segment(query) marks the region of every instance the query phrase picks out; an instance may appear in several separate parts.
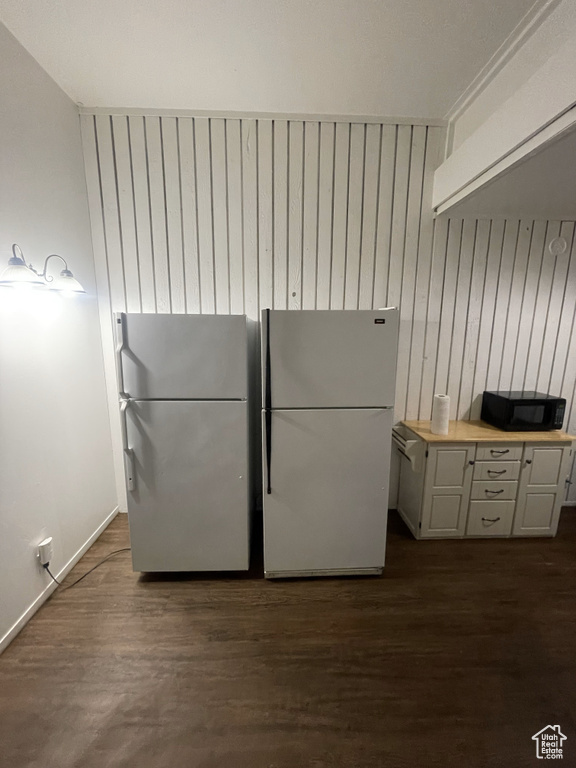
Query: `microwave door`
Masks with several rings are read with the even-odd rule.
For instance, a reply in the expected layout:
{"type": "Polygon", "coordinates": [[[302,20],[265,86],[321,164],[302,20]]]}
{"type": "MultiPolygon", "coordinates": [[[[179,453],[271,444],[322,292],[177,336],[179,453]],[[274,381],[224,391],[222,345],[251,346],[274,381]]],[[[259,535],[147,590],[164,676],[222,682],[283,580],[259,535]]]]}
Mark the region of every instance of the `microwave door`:
{"type": "Polygon", "coordinates": [[[550,413],[546,414],[547,409],[545,403],[512,403],[512,412],[510,422],[511,427],[519,429],[536,429],[545,425],[549,419],[550,413]]]}

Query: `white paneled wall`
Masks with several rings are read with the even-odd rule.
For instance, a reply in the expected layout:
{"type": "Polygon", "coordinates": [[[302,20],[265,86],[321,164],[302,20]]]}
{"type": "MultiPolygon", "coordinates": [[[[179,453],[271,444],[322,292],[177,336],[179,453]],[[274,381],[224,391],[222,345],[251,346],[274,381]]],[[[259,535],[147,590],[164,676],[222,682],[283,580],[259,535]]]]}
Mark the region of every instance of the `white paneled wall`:
{"type": "Polygon", "coordinates": [[[576,408],[572,408],[576,370],[576,339],[573,333],[576,293],[576,254],[573,222],[461,220],[433,219],[431,208],[432,173],[438,161],[444,130],[438,127],[288,120],[99,115],[81,116],[97,259],[110,291],[112,309],[136,312],[244,313],[257,318],[260,308],[356,309],[398,305],[402,311],[397,393],[397,417],[429,419],[434,391],[451,395],[452,418],[479,418],[479,396],[484,389],[536,388],[568,398],[571,428],[576,430],[576,408]],[[548,252],[549,241],[560,234],[568,243],[568,253],[555,257],[548,252]]]}

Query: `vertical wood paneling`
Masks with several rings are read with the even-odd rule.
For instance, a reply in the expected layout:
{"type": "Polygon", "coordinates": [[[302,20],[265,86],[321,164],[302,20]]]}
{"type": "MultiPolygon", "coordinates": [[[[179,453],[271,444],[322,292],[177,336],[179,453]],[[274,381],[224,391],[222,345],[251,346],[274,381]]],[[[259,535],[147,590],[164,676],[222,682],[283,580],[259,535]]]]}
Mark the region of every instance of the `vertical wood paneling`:
{"type": "MultiPolygon", "coordinates": [[[[407,418],[417,418],[420,410],[420,396],[422,384],[424,349],[427,321],[428,301],[430,295],[433,223],[429,216],[421,217],[416,268],[409,363],[407,382],[407,395],[406,414],[407,418]]],[[[427,128],[426,149],[424,162],[422,186],[422,211],[430,207],[432,191],[433,171],[438,161],[442,132],[436,128],[427,128]]]]}
{"type": "Polygon", "coordinates": [[[111,309],[150,312],[246,313],[256,318],[262,308],[349,309],[396,305],[401,312],[396,409],[397,418],[429,418],[435,391],[451,395],[452,418],[478,418],[483,389],[535,388],[567,397],[570,429],[576,429],[576,406],[572,405],[576,372],[576,247],[574,222],[434,219],[431,210],[431,185],[444,132],[438,127],[252,119],[113,116],[82,117],[88,181],[98,272],[109,286],[111,309]],[[567,252],[556,257],[548,252],[549,241],[560,234],[568,243],[567,252]]]}
{"type": "Polygon", "coordinates": [[[543,254],[538,282],[536,288],[536,296],[534,310],[530,319],[526,355],[526,362],[522,384],[522,389],[526,389],[527,382],[538,380],[538,371],[542,353],[542,345],[546,326],[549,321],[549,313],[553,279],[556,268],[557,257],[549,253],[545,246],[549,242],[560,235],[561,222],[548,222],[546,236],[543,245],[543,254]]]}
{"type": "Polygon", "coordinates": [[[303,203],[302,264],[302,309],[315,309],[316,301],[317,277],[318,227],[319,177],[319,132],[320,128],[319,123],[312,121],[304,123],[304,143],[303,172],[304,180],[303,203]]]}
{"type": "Polygon", "coordinates": [[[258,317],[259,286],[258,273],[258,206],[257,183],[257,138],[256,121],[252,119],[242,119],[241,124],[242,171],[243,250],[244,268],[244,286],[245,312],[251,317],[258,317]]]}
{"type": "Polygon", "coordinates": [[[521,308],[515,347],[511,384],[512,390],[521,390],[523,387],[530,340],[531,328],[534,320],[534,316],[537,288],[540,279],[543,260],[543,252],[546,233],[546,222],[534,222],[532,229],[532,235],[528,262],[521,297],[517,295],[512,297],[511,301],[515,304],[520,304],[521,308]]]}
{"type": "Polygon", "coordinates": [[[481,404],[480,393],[486,389],[490,351],[493,337],[496,296],[502,265],[502,254],[504,241],[505,221],[490,222],[488,249],[480,312],[481,312],[477,349],[474,361],[474,379],[472,389],[472,401],[470,413],[471,420],[480,418],[481,404]]]}
{"type": "Polygon", "coordinates": [[[447,393],[450,397],[450,419],[458,419],[459,395],[463,363],[469,303],[472,275],[472,264],[477,232],[478,222],[473,220],[467,220],[463,222],[461,245],[456,284],[456,290],[448,376],[447,393]]]}
{"type": "Polygon", "coordinates": [[[531,249],[534,226],[534,222],[522,220],[520,224],[519,233],[515,251],[511,287],[508,302],[505,325],[501,330],[505,335],[497,390],[511,390],[512,378],[518,338],[518,333],[522,308],[522,299],[526,281],[528,260],[531,249]]]}
{"type": "Polygon", "coordinates": [[[380,148],[381,126],[377,125],[366,125],[365,149],[363,161],[364,165],[362,199],[362,219],[360,253],[358,297],[358,309],[371,309],[373,304],[375,255],[377,232],[376,228],[378,208],[378,191],[380,164],[380,148]]]}
{"type": "Polygon", "coordinates": [[[273,122],[273,275],[273,307],[277,309],[287,309],[287,265],[288,221],[288,125],[287,121],[279,120],[273,122]]]}
{"type": "Polygon", "coordinates": [[[156,285],[154,277],[154,259],[152,247],[152,236],[150,212],[150,202],[148,178],[148,162],[144,118],[140,117],[130,116],[128,120],[129,137],[131,151],[132,169],[133,197],[137,244],[137,254],[140,282],[141,307],[143,312],[155,312],[157,308],[156,293],[156,285]]]}
{"type": "Polygon", "coordinates": [[[211,137],[211,161],[212,195],[213,229],[215,284],[215,311],[220,314],[230,314],[230,273],[229,250],[228,221],[227,166],[227,153],[225,129],[225,119],[212,119],[210,123],[211,137]]]}
{"type": "Polygon", "coordinates": [[[428,417],[431,413],[436,373],[437,369],[441,315],[443,303],[443,296],[446,274],[446,255],[448,239],[448,218],[442,217],[434,222],[431,266],[430,277],[426,307],[426,316],[421,384],[420,388],[418,418],[423,419],[428,417]]]}
{"type": "Polygon", "coordinates": [[[114,151],[111,128],[111,117],[100,115],[95,118],[96,137],[98,152],[98,159],[101,205],[101,215],[103,222],[110,290],[111,305],[118,311],[126,311],[126,302],[124,269],[122,257],[122,241],[120,227],[120,219],[116,184],[114,151]]]}
{"type": "Polygon", "coordinates": [[[210,120],[206,118],[194,118],[195,157],[197,194],[197,220],[199,267],[200,308],[202,313],[214,313],[216,308],[214,265],[213,219],[212,208],[211,142],[210,129],[210,120]]]}
{"type": "Polygon", "coordinates": [[[183,255],[180,168],[179,145],[177,118],[162,118],[161,122],[166,216],[167,248],[169,269],[171,308],[172,313],[184,313],[186,309],[185,272],[183,255]]]}
{"type": "Polygon", "coordinates": [[[486,390],[498,390],[499,386],[505,335],[505,330],[511,296],[511,284],[515,261],[515,256],[520,233],[520,221],[506,221],[505,226],[499,272],[497,276],[497,288],[496,299],[488,359],[488,367],[486,375],[486,390]]]}
{"type": "MultiPolygon", "coordinates": [[[[272,121],[259,121],[257,125],[258,137],[258,229],[259,233],[258,244],[259,248],[258,261],[260,292],[260,308],[271,308],[273,304],[273,209],[272,205],[273,197],[273,156],[272,121]]],[[[231,194],[230,197],[232,201],[239,199],[231,194]]]]}
{"type": "Polygon", "coordinates": [[[462,244],[463,222],[457,220],[448,222],[446,253],[444,268],[438,342],[436,357],[436,368],[433,389],[434,393],[448,394],[448,383],[451,353],[452,349],[452,335],[455,317],[455,309],[456,291],[460,261],[460,253],[462,244]]]}
{"type": "Polygon", "coordinates": [[[156,288],[157,312],[170,313],[172,309],[170,274],[167,245],[166,206],[166,191],[161,126],[159,117],[147,117],[145,125],[146,131],[146,142],[148,154],[148,175],[150,202],[152,241],[152,248],[154,256],[154,276],[156,288]]]}
{"type": "Polygon", "coordinates": [[[127,117],[114,115],[111,119],[118,203],[118,211],[123,269],[126,297],[126,307],[128,312],[140,312],[142,308],[141,301],[139,267],[135,216],[134,193],[132,178],[132,164],[127,117]]]}
{"type": "Polygon", "coordinates": [[[375,246],[374,281],[372,307],[377,308],[386,306],[388,295],[388,285],[390,269],[392,224],[394,204],[395,175],[398,127],[386,125],[381,127],[380,152],[376,231],[375,246]]]}
{"type": "Polygon", "coordinates": [[[564,310],[567,305],[566,297],[574,296],[575,289],[574,272],[576,265],[570,258],[575,229],[574,222],[562,222],[560,234],[568,243],[567,253],[558,256],[555,261],[553,281],[549,309],[546,322],[544,339],[537,377],[537,391],[552,391],[551,381],[554,369],[559,350],[559,342],[563,337],[561,325],[562,318],[565,314],[564,310]]]}
{"type": "Polygon", "coordinates": [[[178,127],[180,168],[180,188],[182,211],[182,242],[184,265],[185,293],[185,303],[186,311],[192,313],[199,313],[201,308],[200,293],[200,279],[198,237],[198,225],[195,150],[194,143],[194,123],[192,119],[186,118],[178,119],[178,127]]]}
{"type": "Polygon", "coordinates": [[[289,137],[288,204],[289,213],[288,218],[288,297],[287,301],[289,309],[302,309],[302,261],[303,205],[304,125],[299,121],[291,121],[289,125],[289,137]]]}
{"type": "Polygon", "coordinates": [[[242,166],[241,143],[241,127],[240,120],[232,119],[226,121],[227,194],[229,271],[230,313],[235,314],[243,314],[245,310],[244,293],[243,227],[242,194],[242,166]]]}
{"type": "Polygon", "coordinates": [[[478,354],[478,344],[486,278],[487,256],[490,233],[490,221],[477,221],[472,269],[465,328],[465,338],[457,406],[456,411],[458,419],[469,419],[475,393],[473,388],[475,371],[478,354]]]}
{"type": "Polygon", "coordinates": [[[425,126],[416,126],[412,128],[407,200],[403,255],[403,268],[400,277],[399,295],[400,323],[396,401],[396,414],[405,414],[407,409],[408,382],[411,348],[417,264],[420,233],[424,162],[426,144],[427,130],[425,126]]]}
{"type": "Polygon", "coordinates": [[[332,232],[332,249],[330,291],[330,298],[329,305],[331,309],[344,309],[344,281],[346,261],[346,240],[348,217],[348,199],[350,136],[351,126],[344,123],[336,123],[334,159],[334,180],[333,203],[332,232]]]}
{"type": "Polygon", "coordinates": [[[360,254],[364,206],[363,192],[365,171],[365,126],[361,124],[353,124],[350,129],[350,149],[347,217],[346,246],[344,280],[344,309],[358,309],[360,273],[360,254]]]}
{"type": "Polygon", "coordinates": [[[408,192],[408,187],[410,172],[410,163],[412,127],[403,125],[397,127],[395,158],[394,163],[390,247],[388,265],[387,294],[386,306],[399,306],[401,301],[402,285],[407,220],[408,192]]]}
{"type": "Polygon", "coordinates": [[[570,353],[570,345],[575,320],[576,304],[574,300],[576,293],[576,237],[573,236],[569,266],[563,294],[558,334],[556,341],[554,358],[552,362],[550,380],[548,391],[555,394],[559,394],[564,380],[567,360],[570,353]]]}
{"type": "Polygon", "coordinates": [[[318,241],[316,287],[316,301],[315,308],[321,310],[330,308],[330,282],[331,278],[333,203],[334,187],[335,135],[336,125],[332,123],[321,123],[320,128],[319,182],[318,197],[318,241]]]}

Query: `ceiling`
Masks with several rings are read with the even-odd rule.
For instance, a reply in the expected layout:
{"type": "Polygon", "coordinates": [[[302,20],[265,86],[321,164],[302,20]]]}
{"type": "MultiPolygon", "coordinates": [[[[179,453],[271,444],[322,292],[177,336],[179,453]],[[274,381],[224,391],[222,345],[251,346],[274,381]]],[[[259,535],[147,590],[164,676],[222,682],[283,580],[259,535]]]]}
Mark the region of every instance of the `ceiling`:
{"type": "Polygon", "coordinates": [[[304,0],[75,0],[0,0],[0,19],[74,101],[89,107],[180,109],[391,116],[441,119],[531,7],[535,0],[304,0]]]}
{"type": "Polygon", "coordinates": [[[480,188],[448,211],[451,217],[505,218],[553,219],[562,220],[576,220],[576,128],[560,138],[548,144],[540,151],[480,188]]]}

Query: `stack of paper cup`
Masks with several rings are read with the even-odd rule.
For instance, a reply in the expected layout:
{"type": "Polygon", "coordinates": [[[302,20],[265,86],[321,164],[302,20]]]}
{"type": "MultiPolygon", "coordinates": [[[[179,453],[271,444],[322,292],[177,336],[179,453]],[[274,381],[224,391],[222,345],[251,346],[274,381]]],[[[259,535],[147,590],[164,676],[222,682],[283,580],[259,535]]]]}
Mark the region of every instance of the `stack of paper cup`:
{"type": "Polygon", "coordinates": [[[440,394],[435,394],[433,400],[431,430],[433,434],[445,435],[448,434],[450,411],[450,398],[448,395],[440,394]]]}

